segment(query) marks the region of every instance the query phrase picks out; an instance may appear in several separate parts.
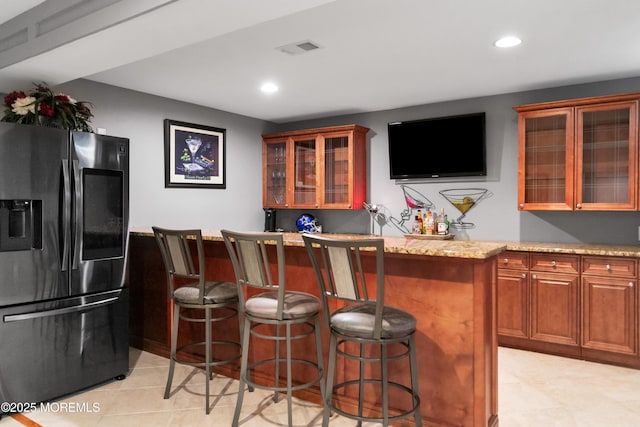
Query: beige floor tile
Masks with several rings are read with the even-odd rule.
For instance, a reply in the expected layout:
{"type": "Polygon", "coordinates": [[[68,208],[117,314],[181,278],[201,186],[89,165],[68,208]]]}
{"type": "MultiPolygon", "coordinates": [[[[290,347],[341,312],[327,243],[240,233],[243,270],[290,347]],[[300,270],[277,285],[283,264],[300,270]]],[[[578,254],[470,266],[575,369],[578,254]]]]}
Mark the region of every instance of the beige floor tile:
{"type": "MultiPolygon", "coordinates": [[[[635,370],[500,347],[498,354],[499,412],[500,427],[633,427],[640,426],[640,370],[635,370]]],[[[205,414],[205,387],[206,377],[202,371],[188,366],[177,365],[169,399],[163,398],[169,363],[167,359],[131,348],[130,355],[131,373],[125,380],[109,382],[62,399],[55,403],[75,407],[98,409],[81,413],[62,410],[25,414],[45,427],[92,427],[201,426],[210,427],[229,426],[232,420],[238,392],[238,382],[217,374],[210,382],[210,415],[205,414]]],[[[253,392],[245,391],[240,425],[244,427],[283,426],[287,423],[287,407],[285,398],[276,403],[272,402],[272,392],[257,389],[253,392]]],[[[294,399],[293,414],[295,426],[315,427],[321,425],[322,412],[320,406],[294,399]]],[[[356,422],[333,415],[330,427],[352,427],[356,422]]],[[[23,425],[6,415],[0,421],[0,427],[14,427],[23,425]]],[[[374,427],[377,423],[364,423],[364,427],[374,427]]]]}

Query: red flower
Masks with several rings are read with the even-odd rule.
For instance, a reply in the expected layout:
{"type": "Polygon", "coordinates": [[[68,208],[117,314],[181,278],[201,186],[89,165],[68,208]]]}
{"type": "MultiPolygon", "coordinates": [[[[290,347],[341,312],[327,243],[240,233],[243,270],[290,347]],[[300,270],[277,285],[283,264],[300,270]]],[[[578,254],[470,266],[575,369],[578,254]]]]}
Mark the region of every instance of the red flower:
{"type": "Polygon", "coordinates": [[[61,95],[57,95],[53,98],[57,101],[64,102],[64,103],[68,103],[70,102],[70,98],[69,100],[68,96],[60,94],[61,95]]]}
{"type": "Polygon", "coordinates": [[[17,99],[26,97],[26,94],[22,91],[14,91],[4,97],[4,102],[5,106],[10,107],[17,99]]]}
{"type": "Polygon", "coordinates": [[[45,103],[41,103],[39,106],[39,111],[41,115],[46,116],[52,117],[56,114],[55,113],[53,109],[50,105],[45,103]]]}

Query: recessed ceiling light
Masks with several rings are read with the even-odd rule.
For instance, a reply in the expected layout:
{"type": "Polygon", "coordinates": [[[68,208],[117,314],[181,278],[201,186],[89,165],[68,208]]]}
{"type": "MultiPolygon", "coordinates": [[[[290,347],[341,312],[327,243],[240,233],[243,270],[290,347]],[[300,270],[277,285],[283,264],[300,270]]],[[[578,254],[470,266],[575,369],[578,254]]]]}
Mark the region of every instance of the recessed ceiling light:
{"type": "Polygon", "coordinates": [[[520,38],[513,36],[508,36],[501,38],[493,44],[497,47],[504,48],[513,47],[518,45],[522,42],[520,38]]]}
{"type": "Polygon", "coordinates": [[[261,89],[262,92],[268,93],[272,93],[277,92],[279,88],[278,87],[277,85],[271,82],[267,82],[262,85],[260,89],[261,89]]]}

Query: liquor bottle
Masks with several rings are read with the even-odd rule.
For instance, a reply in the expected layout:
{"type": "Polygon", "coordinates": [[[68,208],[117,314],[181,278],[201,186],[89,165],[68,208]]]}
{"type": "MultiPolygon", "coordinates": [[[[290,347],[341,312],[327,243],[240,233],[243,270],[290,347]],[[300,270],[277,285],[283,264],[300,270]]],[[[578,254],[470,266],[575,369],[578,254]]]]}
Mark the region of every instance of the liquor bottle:
{"type": "Polygon", "coordinates": [[[421,218],[417,215],[415,215],[415,218],[412,230],[412,234],[421,234],[422,232],[422,221],[418,218],[421,218]]]}
{"type": "Polygon", "coordinates": [[[430,209],[427,212],[424,227],[425,230],[424,234],[431,235],[435,234],[434,233],[434,220],[433,215],[430,209]]]}
{"type": "Polygon", "coordinates": [[[437,218],[437,234],[440,235],[444,235],[448,234],[448,229],[447,224],[445,220],[444,208],[441,208],[439,214],[437,218]]]}

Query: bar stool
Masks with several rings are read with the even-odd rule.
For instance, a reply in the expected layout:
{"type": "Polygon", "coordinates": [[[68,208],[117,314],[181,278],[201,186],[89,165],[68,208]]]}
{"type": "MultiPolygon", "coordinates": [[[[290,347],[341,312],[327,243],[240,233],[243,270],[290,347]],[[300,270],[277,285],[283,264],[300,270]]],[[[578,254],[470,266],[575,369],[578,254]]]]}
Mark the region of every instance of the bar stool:
{"type": "Polygon", "coordinates": [[[303,389],[319,383],[321,394],[324,395],[322,349],[319,322],[320,300],[314,296],[306,293],[286,290],[285,263],[283,237],[282,233],[241,233],[221,230],[223,237],[235,270],[239,295],[239,313],[243,321],[242,332],[242,355],[239,392],[232,426],[238,425],[243,400],[245,383],[251,391],[252,387],[274,391],[273,401],[278,403],[278,396],[281,391],[287,394],[288,425],[292,426],[292,391],[303,389]],[[251,337],[275,342],[275,352],[272,358],[249,362],[250,344],[251,337]],[[292,356],[292,341],[305,338],[315,334],[316,362],[303,357],[313,352],[306,352],[298,357],[292,356]],[[293,384],[293,366],[300,367],[307,365],[317,370],[317,375],[303,383],[293,384]],[[272,384],[264,385],[256,381],[256,368],[273,365],[274,375],[272,384]],[[280,363],[286,364],[286,386],[280,386],[280,363]],[[283,340],[286,347],[286,357],[282,360],[280,354],[280,347],[283,340]],[[269,262],[274,260],[274,250],[277,276],[272,275],[273,265],[269,262]],[[257,294],[255,290],[249,296],[249,288],[257,288],[257,294]],[[284,337],[280,330],[284,328],[284,337]]]}
{"type": "Polygon", "coordinates": [[[205,368],[206,376],[206,414],[210,413],[209,400],[209,381],[212,377],[212,367],[232,363],[240,359],[240,343],[226,340],[212,340],[212,323],[225,321],[237,315],[238,294],[236,285],[228,282],[206,281],[205,276],[205,258],[201,230],[194,229],[186,230],[172,230],[156,227],[152,227],[157,242],[160,249],[165,267],[169,296],[173,302],[173,316],[171,328],[171,348],[169,372],[164,395],[164,400],[169,398],[176,363],[205,368]],[[188,322],[205,323],[205,341],[190,343],[177,347],[179,323],[180,319],[188,322]],[[193,362],[176,357],[180,352],[196,348],[198,346],[205,346],[205,359],[201,362],[193,362]],[[232,348],[232,357],[213,360],[212,347],[219,348],[223,346],[232,348]],[[184,313],[184,309],[204,310],[204,317],[192,317],[184,313]],[[198,261],[197,268],[194,264],[190,242],[195,242],[198,261]],[[187,283],[178,286],[175,279],[186,279],[187,283]],[[214,312],[217,316],[213,317],[214,312]]]}
{"type": "Polygon", "coordinates": [[[344,240],[304,234],[303,239],[319,283],[326,323],[330,330],[330,343],[324,400],[323,425],[327,427],[332,410],[345,417],[358,420],[358,426],[364,421],[377,421],[388,427],[389,422],[414,416],[416,426],[421,426],[420,404],[415,343],[416,318],[403,310],[384,305],[384,239],[344,240]],[[342,383],[333,385],[337,354],[349,360],[357,360],[359,364],[358,377],[351,380],[346,371],[342,383]],[[410,386],[388,380],[388,362],[409,358],[410,386]],[[382,399],[382,417],[364,415],[364,405],[365,385],[380,391],[382,399]],[[333,402],[333,395],[357,386],[358,404],[357,414],[344,410],[333,402]],[[390,414],[389,395],[390,387],[400,391],[394,395],[405,396],[410,403],[390,414]],[[380,363],[380,378],[376,378],[370,373],[365,373],[365,363],[380,363]],[[371,278],[375,279],[375,295],[370,295],[366,281],[371,278]],[[372,257],[375,261],[375,270],[363,268],[363,263],[371,262],[372,257]],[[365,352],[373,346],[378,348],[379,355],[365,352]],[[391,346],[402,349],[390,355],[387,349],[391,346]],[[334,306],[329,306],[329,298],[339,301],[334,306]],[[356,343],[357,351],[349,348],[350,343],[356,343]]]}

